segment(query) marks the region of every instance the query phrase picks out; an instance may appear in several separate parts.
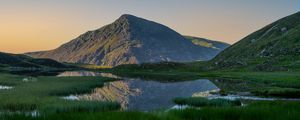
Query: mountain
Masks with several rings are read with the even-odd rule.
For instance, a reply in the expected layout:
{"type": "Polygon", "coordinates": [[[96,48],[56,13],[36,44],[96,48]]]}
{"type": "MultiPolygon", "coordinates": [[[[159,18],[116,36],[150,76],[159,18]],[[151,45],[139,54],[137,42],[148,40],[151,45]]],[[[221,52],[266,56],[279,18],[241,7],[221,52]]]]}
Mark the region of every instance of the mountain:
{"type": "Polygon", "coordinates": [[[122,64],[138,64],[148,62],[154,62],[167,61],[180,62],[200,60],[208,60],[212,58],[221,51],[212,48],[195,45],[190,41],[186,39],[181,35],[173,30],[161,24],[131,15],[126,14],[123,15],[113,23],[96,30],[87,32],[54,50],[28,53],[25,54],[37,58],[50,58],[62,62],[94,64],[105,66],[114,66],[122,64]]]}
{"type": "Polygon", "coordinates": [[[215,57],[212,61],[214,65],[220,68],[241,67],[249,67],[250,69],[268,71],[287,70],[296,69],[300,69],[300,12],[294,14],[281,19],[249,35],[235,44],[225,50],[215,57]]]}
{"type": "Polygon", "coordinates": [[[211,48],[212,49],[219,50],[220,52],[224,50],[225,49],[231,45],[223,42],[210,40],[208,39],[196,37],[188,36],[183,36],[187,39],[190,40],[196,45],[203,47],[211,48]]]}
{"type": "Polygon", "coordinates": [[[53,60],[49,59],[36,59],[29,57],[25,55],[13,54],[0,52],[0,67],[26,67],[43,68],[47,67],[56,68],[66,68],[67,66],[63,64],[53,60]]]}

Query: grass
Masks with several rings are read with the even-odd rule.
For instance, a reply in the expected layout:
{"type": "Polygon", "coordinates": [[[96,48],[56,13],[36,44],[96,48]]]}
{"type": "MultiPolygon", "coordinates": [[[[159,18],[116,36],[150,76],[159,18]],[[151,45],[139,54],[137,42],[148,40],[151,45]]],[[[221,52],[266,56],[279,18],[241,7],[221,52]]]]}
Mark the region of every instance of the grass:
{"type": "MultiPolygon", "coordinates": [[[[129,119],[142,120],[180,120],[184,119],[189,120],[221,120],[225,119],[232,120],[250,120],[254,119],[275,120],[279,120],[284,119],[289,120],[298,119],[300,114],[300,102],[282,101],[260,102],[250,102],[250,104],[245,107],[241,107],[239,101],[229,101],[220,99],[214,100],[208,100],[204,98],[176,98],[174,101],[178,104],[187,104],[193,106],[201,107],[201,109],[171,110],[169,111],[139,112],[124,112],[118,111],[120,107],[119,103],[88,101],[69,101],[58,98],[61,96],[72,94],[79,94],[91,92],[94,88],[103,86],[103,83],[113,80],[108,78],[98,77],[37,77],[35,81],[24,82],[21,80],[25,77],[1,73],[0,76],[0,85],[14,86],[14,89],[8,90],[1,90],[0,95],[0,111],[30,111],[37,110],[42,114],[36,117],[32,117],[27,115],[17,115],[1,113],[0,119],[29,120],[39,120],[66,119],[79,120],[83,119],[90,120],[101,119],[105,120],[116,119],[125,120],[129,119]]],[[[293,91],[298,89],[298,73],[293,73],[279,72],[275,73],[247,72],[217,72],[205,73],[183,72],[165,71],[163,72],[148,72],[150,78],[152,73],[161,75],[168,75],[170,79],[181,78],[176,81],[191,79],[190,75],[196,78],[215,78],[215,83],[220,86],[224,85],[222,89],[229,90],[240,90],[244,88],[251,90],[264,88],[264,90],[273,91],[268,94],[282,93],[282,91],[290,91],[290,92],[282,94],[289,94],[293,91]],[[243,81],[247,81],[246,85],[243,81]],[[221,78],[230,80],[223,80],[221,78]],[[228,87],[230,86],[237,86],[235,87],[228,87]]],[[[292,94],[293,95],[298,92],[292,94]]]]}
{"type": "Polygon", "coordinates": [[[211,73],[216,76],[220,76],[220,78],[223,78],[213,82],[222,89],[226,91],[243,91],[241,92],[249,91],[256,95],[264,96],[281,97],[296,98],[300,98],[300,73],[298,72],[221,72],[217,73],[211,73]],[[226,80],[221,80],[224,79],[226,80]]]}
{"type": "Polygon", "coordinates": [[[175,119],[167,118],[163,118],[152,114],[140,112],[99,112],[95,113],[79,112],[73,112],[75,113],[70,113],[50,114],[40,117],[33,117],[22,115],[8,115],[0,116],[0,119],[13,120],[173,120],[175,119]]]}
{"type": "Polygon", "coordinates": [[[225,107],[240,106],[241,104],[242,103],[238,100],[233,100],[235,101],[223,99],[214,99],[210,100],[206,98],[198,97],[191,97],[189,98],[176,98],[172,101],[175,101],[173,102],[179,105],[187,105],[195,107],[225,107]]]}
{"type": "Polygon", "coordinates": [[[211,66],[216,68],[214,69],[227,69],[231,68],[244,67],[249,68],[253,67],[253,69],[249,69],[247,70],[264,71],[294,71],[299,70],[299,62],[300,54],[299,53],[300,23],[299,21],[300,15],[299,11],[298,13],[288,16],[268,25],[265,27],[249,35],[243,39],[233,45],[218,55],[212,60],[210,62],[214,64],[211,66]],[[282,28],[287,30],[282,32],[282,28]]]}
{"type": "Polygon", "coordinates": [[[290,88],[273,88],[271,89],[263,90],[253,91],[254,94],[260,96],[267,96],[265,97],[272,96],[282,97],[293,98],[300,98],[300,89],[290,88]]]}
{"type": "Polygon", "coordinates": [[[106,102],[92,101],[59,101],[61,102],[56,102],[49,104],[45,106],[43,106],[43,112],[47,114],[52,113],[64,113],[81,112],[96,112],[111,111],[118,110],[120,107],[119,103],[106,102]]]}
{"type": "Polygon", "coordinates": [[[297,120],[300,116],[300,102],[291,102],[273,101],[271,102],[257,102],[251,103],[245,107],[207,107],[200,109],[173,110],[165,112],[161,111],[151,112],[121,112],[117,111],[113,112],[110,111],[106,112],[81,112],[63,113],[59,113],[47,114],[36,117],[32,117],[24,115],[1,115],[0,119],[6,119],[11,120],[9,119],[20,120],[64,120],[68,119],[77,120],[94,120],[98,119],[105,120],[110,120],[114,119],[121,120],[297,120]]]}
{"type": "Polygon", "coordinates": [[[178,118],[182,118],[190,120],[243,120],[294,120],[299,119],[300,115],[300,106],[299,102],[284,102],[276,101],[274,102],[259,102],[253,103],[245,107],[226,107],[208,108],[204,108],[199,110],[191,109],[181,111],[179,110],[170,112],[169,115],[173,116],[177,116],[178,118]]]}
{"type": "MultiPolygon", "coordinates": [[[[85,101],[65,101],[58,97],[73,94],[89,93],[96,87],[101,87],[105,83],[114,79],[99,77],[38,77],[36,82],[22,82],[23,77],[0,73],[0,85],[14,86],[13,90],[1,90],[0,95],[0,111],[31,111],[36,110],[41,111],[41,116],[33,117],[26,115],[14,115],[4,114],[0,115],[0,119],[44,120],[61,119],[66,119],[79,120],[83,119],[90,120],[101,119],[105,120],[116,119],[125,120],[129,119],[144,120],[180,120],[184,119],[189,120],[221,120],[225,119],[232,120],[250,120],[254,119],[275,120],[279,120],[284,119],[288,120],[299,119],[300,103],[296,101],[295,102],[287,101],[257,102],[252,102],[245,107],[238,106],[239,101],[228,101],[220,99],[216,100],[209,100],[202,98],[176,98],[174,101],[178,104],[185,104],[202,107],[199,109],[173,110],[168,111],[140,112],[123,112],[119,111],[120,105],[116,103],[107,102],[85,101]]],[[[253,94],[266,96],[289,97],[295,97],[299,96],[300,76],[299,72],[260,72],[238,71],[224,71],[202,72],[195,72],[196,68],[189,68],[184,65],[184,68],[178,70],[175,64],[172,69],[166,67],[173,64],[167,64],[165,68],[152,70],[148,68],[144,70],[142,69],[136,69],[128,75],[125,68],[121,71],[115,71],[122,75],[134,77],[142,77],[148,79],[154,79],[165,82],[173,81],[179,81],[197,79],[210,79],[219,87],[224,91],[232,92],[230,91],[238,92],[251,91],[253,94]],[[190,71],[185,70],[190,69],[190,71]]]]}
{"type": "Polygon", "coordinates": [[[1,73],[0,78],[0,84],[3,85],[13,86],[15,88],[8,90],[1,90],[0,95],[0,111],[28,111],[37,110],[42,112],[46,112],[74,111],[94,111],[117,110],[120,108],[120,105],[116,103],[106,102],[84,101],[69,101],[61,99],[60,97],[72,94],[77,94],[90,93],[94,88],[103,86],[104,82],[112,81],[114,79],[99,77],[37,77],[35,81],[24,82],[23,79],[25,77],[6,74],[1,73]]]}
{"type": "Polygon", "coordinates": [[[0,59],[1,59],[0,63],[2,67],[12,67],[22,69],[69,69],[74,68],[73,66],[69,66],[65,64],[60,63],[54,60],[48,59],[37,59],[24,55],[20,54],[16,54],[4,53],[0,52],[0,59]]]}

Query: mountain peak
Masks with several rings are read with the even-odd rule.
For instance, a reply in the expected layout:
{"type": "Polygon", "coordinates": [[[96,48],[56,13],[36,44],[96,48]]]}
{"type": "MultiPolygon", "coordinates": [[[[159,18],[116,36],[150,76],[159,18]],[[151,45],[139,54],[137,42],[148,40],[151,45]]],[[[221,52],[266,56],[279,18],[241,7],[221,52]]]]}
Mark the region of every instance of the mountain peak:
{"type": "Polygon", "coordinates": [[[130,14],[124,14],[120,16],[118,20],[127,19],[125,20],[134,19],[142,19],[138,17],[130,14]]]}
{"type": "Polygon", "coordinates": [[[122,14],[120,18],[126,18],[133,17],[138,18],[136,16],[129,14],[123,14],[123,16],[122,14]]]}
{"type": "Polygon", "coordinates": [[[168,27],[158,23],[128,14],[124,14],[114,22],[94,31],[88,32],[78,37],[54,50],[34,53],[28,53],[27,55],[38,58],[51,58],[58,61],[63,62],[94,64],[106,66],[114,66],[122,64],[135,64],[151,62],[172,61],[180,62],[184,61],[205,60],[210,59],[216,55],[219,51],[217,50],[195,45],[173,30],[168,27]]]}
{"type": "Polygon", "coordinates": [[[120,16],[116,21],[123,22],[130,22],[143,21],[147,21],[147,20],[133,15],[129,14],[124,14],[120,16]]]}

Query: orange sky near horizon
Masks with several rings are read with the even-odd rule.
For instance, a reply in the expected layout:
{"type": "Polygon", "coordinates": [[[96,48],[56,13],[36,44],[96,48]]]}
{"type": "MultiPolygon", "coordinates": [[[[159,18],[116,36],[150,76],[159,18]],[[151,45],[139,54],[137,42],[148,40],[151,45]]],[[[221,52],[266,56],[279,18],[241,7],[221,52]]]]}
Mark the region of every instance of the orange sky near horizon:
{"type": "Polygon", "coordinates": [[[53,49],[75,38],[86,31],[97,29],[107,24],[111,23],[121,15],[126,13],[131,14],[163,24],[171,28],[184,35],[189,35],[227,42],[232,44],[249,34],[270,23],[278,19],[298,11],[297,5],[299,4],[299,0],[291,0],[289,3],[284,0],[273,0],[279,2],[273,4],[269,2],[257,2],[260,0],[252,0],[255,2],[241,2],[238,0],[231,0],[235,2],[218,3],[223,0],[212,0],[213,2],[206,0],[192,0],[188,3],[178,0],[174,3],[169,0],[162,2],[154,0],[152,2],[132,0],[132,2],[120,3],[115,0],[108,1],[106,0],[98,1],[92,0],[88,1],[72,0],[62,0],[62,3],[58,0],[46,0],[44,1],[30,0],[23,2],[15,0],[0,1],[0,52],[20,53],[53,49]],[[271,4],[272,7],[266,8],[265,4],[271,4]],[[242,7],[233,7],[238,5],[242,7]]]}

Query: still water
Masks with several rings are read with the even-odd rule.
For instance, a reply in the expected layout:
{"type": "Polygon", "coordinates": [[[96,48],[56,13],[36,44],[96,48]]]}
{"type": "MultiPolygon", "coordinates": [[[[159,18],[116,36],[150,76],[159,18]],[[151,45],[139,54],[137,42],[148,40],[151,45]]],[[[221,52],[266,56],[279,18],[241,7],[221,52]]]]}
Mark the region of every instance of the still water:
{"type": "Polygon", "coordinates": [[[62,72],[57,75],[58,77],[62,77],[75,76],[100,76],[104,77],[117,78],[122,78],[120,77],[119,77],[110,73],[102,73],[98,72],[86,71],[64,71],[66,72],[62,72]]]}
{"type": "Polygon", "coordinates": [[[110,101],[115,101],[121,104],[123,109],[128,110],[134,110],[149,111],[159,109],[170,108],[175,105],[171,100],[177,97],[190,97],[206,91],[218,90],[217,86],[214,85],[211,81],[204,79],[195,80],[191,81],[177,82],[160,82],[153,80],[147,80],[136,78],[132,79],[126,78],[121,78],[111,74],[96,73],[92,72],[79,71],[77,72],[73,71],[71,72],[64,72],[58,75],[59,77],[66,76],[106,76],[106,77],[110,76],[116,78],[120,78],[120,80],[106,83],[104,86],[105,87],[97,88],[93,92],[89,94],[79,95],[72,95],[64,97],[64,99],[73,100],[87,100],[110,101]]]}

